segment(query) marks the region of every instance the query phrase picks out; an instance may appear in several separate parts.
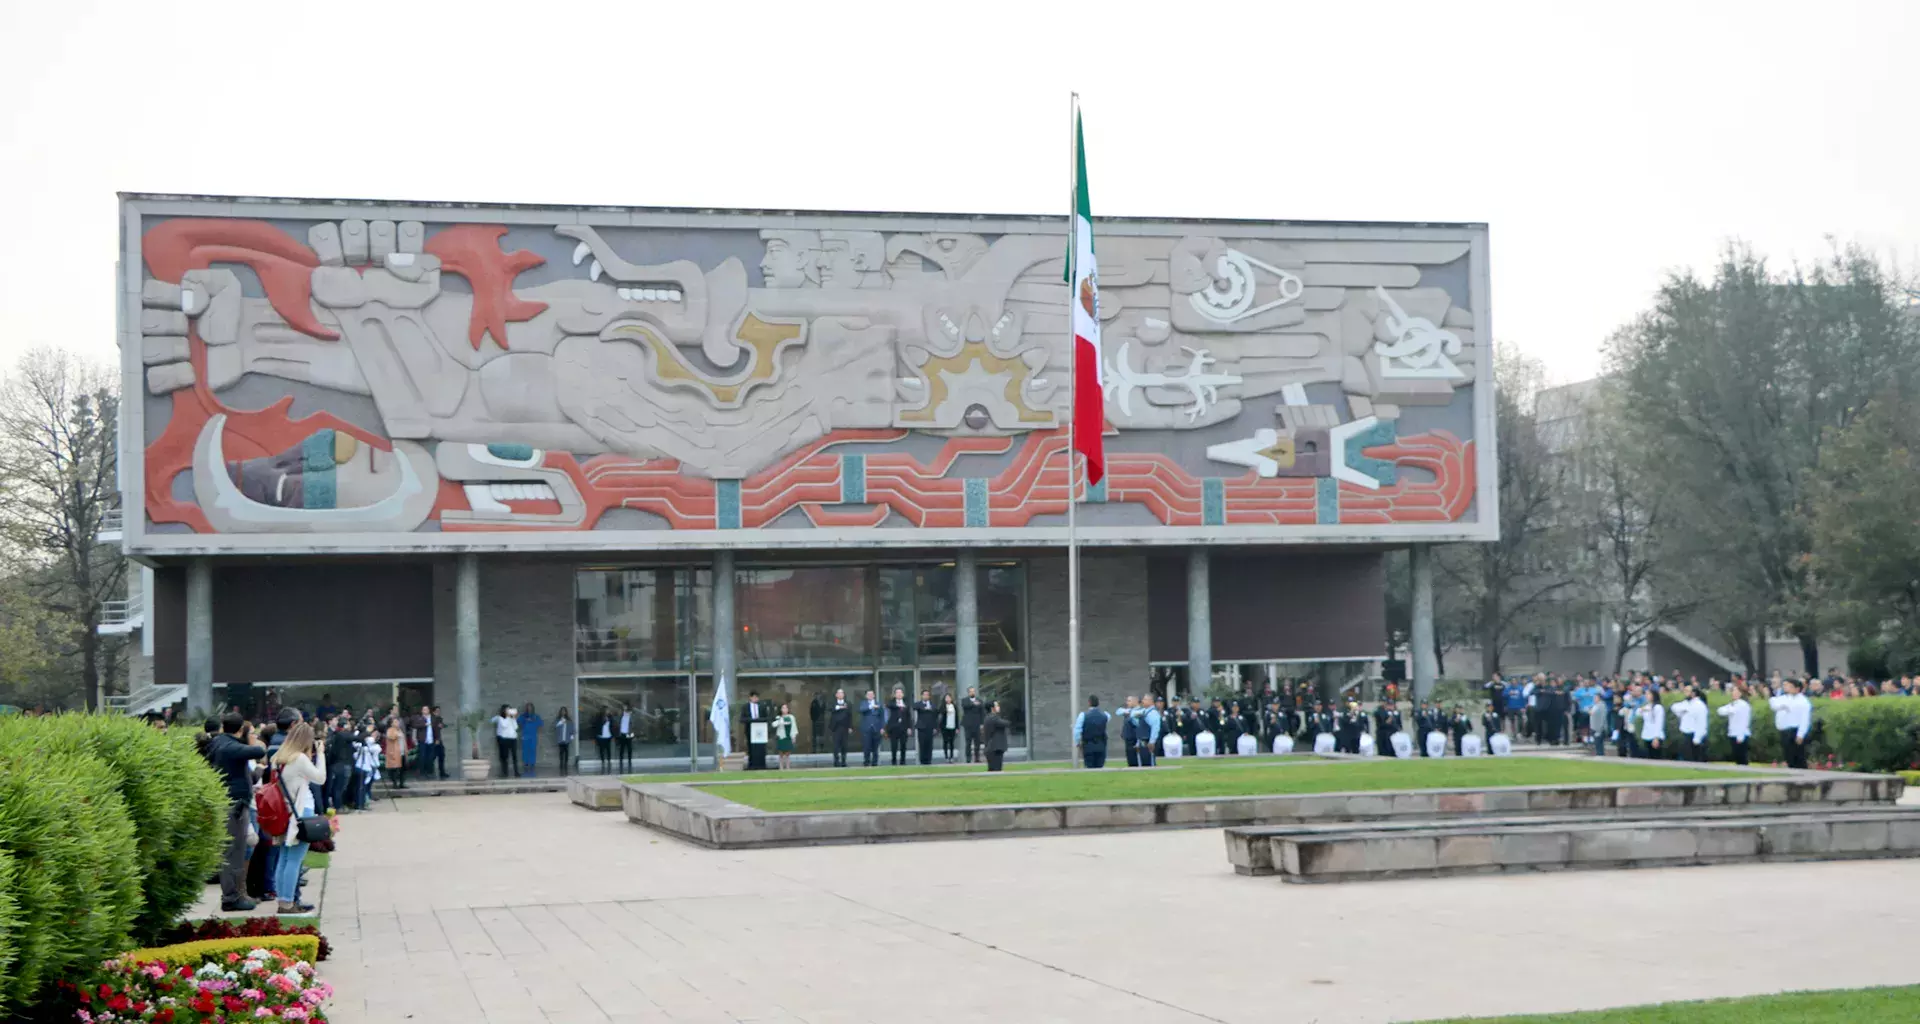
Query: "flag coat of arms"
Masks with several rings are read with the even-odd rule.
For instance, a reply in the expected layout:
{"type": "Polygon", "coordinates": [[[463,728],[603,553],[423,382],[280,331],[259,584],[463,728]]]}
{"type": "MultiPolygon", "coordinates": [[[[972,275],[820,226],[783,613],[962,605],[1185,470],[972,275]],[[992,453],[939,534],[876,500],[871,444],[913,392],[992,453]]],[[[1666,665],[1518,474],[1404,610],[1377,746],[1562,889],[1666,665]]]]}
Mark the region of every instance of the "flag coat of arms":
{"type": "Polygon", "coordinates": [[[1070,228],[1068,277],[1072,313],[1073,349],[1072,419],[1073,449],[1084,458],[1087,487],[1097,484],[1104,478],[1104,370],[1101,349],[1097,272],[1087,179],[1083,132],[1077,111],[1074,120],[1074,209],[1070,228]]]}

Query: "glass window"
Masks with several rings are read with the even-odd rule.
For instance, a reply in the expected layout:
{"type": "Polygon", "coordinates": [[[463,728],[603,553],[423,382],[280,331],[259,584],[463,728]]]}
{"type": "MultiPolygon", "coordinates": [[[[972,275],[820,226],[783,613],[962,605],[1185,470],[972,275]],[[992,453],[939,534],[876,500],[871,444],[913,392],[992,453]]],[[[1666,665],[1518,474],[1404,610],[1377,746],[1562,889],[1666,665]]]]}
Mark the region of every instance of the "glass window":
{"type": "Polygon", "coordinates": [[[597,759],[600,755],[597,745],[603,720],[611,719],[612,733],[618,734],[618,715],[630,708],[634,735],[633,758],[685,758],[688,753],[688,680],[686,676],[668,676],[581,679],[578,684],[576,718],[580,734],[574,753],[582,759],[597,759]]]}
{"type": "Polygon", "coordinates": [[[909,566],[881,566],[878,571],[878,598],[880,614],[879,665],[911,665],[917,661],[917,618],[915,612],[916,568],[909,566]]]}
{"type": "Polygon", "coordinates": [[[1024,571],[1020,563],[979,566],[976,599],[980,647],[979,659],[982,664],[1019,664],[1025,661],[1024,571]]]}
{"type": "MultiPolygon", "coordinates": [[[[731,700],[735,751],[744,751],[747,740],[746,709],[749,696],[757,691],[770,716],[777,716],[784,705],[796,718],[795,753],[831,753],[832,748],[828,725],[836,690],[844,690],[850,706],[855,711],[854,730],[849,737],[849,749],[856,752],[859,748],[857,709],[866,692],[873,684],[872,673],[799,676],[759,675],[741,678],[738,697],[731,700]]],[[[769,753],[776,749],[770,740],[769,753]]]]}
{"type": "Polygon", "coordinates": [[[736,571],[736,613],[740,628],[738,667],[742,669],[818,668],[872,665],[872,655],[868,641],[866,569],[859,566],[827,566],[819,567],[761,568],[736,571]]]}
{"type": "Polygon", "coordinates": [[[955,659],[957,627],[957,612],[953,564],[917,566],[915,570],[917,620],[920,663],[953,664],[955,659]]]}
{"type": "Polygon", "coordinates": [[[590,673],[694,667],[694,658],[709,649],[709,572],[684,569],[592,569],[576,573],[576,658],[581,671],[590,673]]]}
{"type": "Polygon", "coordinates": [[[1025,669],[1016,668],[982,669],[980,676],[982,700],[1000,702],[1002,716],[1008,721],[1010,728],[1009,744],[1013,747],[1027,746],[1027,694],[1025,669]]]}

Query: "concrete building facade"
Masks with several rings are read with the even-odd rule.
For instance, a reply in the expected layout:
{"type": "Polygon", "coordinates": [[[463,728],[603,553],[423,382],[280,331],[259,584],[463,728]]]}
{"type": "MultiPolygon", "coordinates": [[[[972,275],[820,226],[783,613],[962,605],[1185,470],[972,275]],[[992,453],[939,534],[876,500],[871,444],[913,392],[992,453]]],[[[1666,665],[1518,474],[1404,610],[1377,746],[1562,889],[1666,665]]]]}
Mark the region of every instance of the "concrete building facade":
{"type": "MultiPolygon", "coordinates": [[[[716,683],[793,705],[806,754],[823,750],[822,704],[836,691],[979,692],[1002,701],[1034,756],[1067,749],[1066,560],[1068,357],[1063,218],[457,205],[130,195],[122,196],[123,544],[142,563],[144,672],[201,708],[263,690],[491,711],[504,703],[573,708],[585,736],[610,709],[635,708],[641,760],[683,761],[713,742],[705,713],[716,683]]],[[[1083,692],[1115,698],[1160,678],[1175,688],[1288,663],[1381,658],[1385,644],[1382,552],[1491,537],[1496,529],[1486,228],[1470,225],[1112,220],[1097,224],[1109,476],[1081,496],[1083,692]]]]}

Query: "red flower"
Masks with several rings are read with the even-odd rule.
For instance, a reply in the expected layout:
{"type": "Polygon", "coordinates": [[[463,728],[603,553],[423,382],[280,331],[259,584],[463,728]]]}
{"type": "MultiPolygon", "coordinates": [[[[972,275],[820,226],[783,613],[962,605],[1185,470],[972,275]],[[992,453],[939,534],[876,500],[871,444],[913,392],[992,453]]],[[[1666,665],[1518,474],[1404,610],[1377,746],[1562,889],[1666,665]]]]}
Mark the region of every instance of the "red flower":
{"type": "Polygon", "coordinates": [[[204,992],[190,1002],[190,1007],[199,1014],[211,1014],[218,1008],[213,994],[204,992]]]}
{"type": "Polygon", "coordinates": [[[249,1007],[246,1001],[234,996],[227,996],[223,998],[222,1002],[227,1010],[235,1012],[244,1011],[249,1007]]]}
{"type": "Polygon", "coordinates": [[[115,1011],[125,1011],[129,1009],[131,1002],[125,995],[117,995],[108,1002],[108,1008],[115,1011]]]}
{"type": "Polygon", "coordinates": [[[170,1007],[160,1009],[153,1019],[155,1024],[172,1024],[175,1018],[175,1011],[170,1007]]]}
{"type": "Polygon", "coordinates": [[[107,983],[102,983],[98,988],[98,993],[99,997],[104,999],[109,998],[114,994],[114,990],[113,986],[107,983]]]}

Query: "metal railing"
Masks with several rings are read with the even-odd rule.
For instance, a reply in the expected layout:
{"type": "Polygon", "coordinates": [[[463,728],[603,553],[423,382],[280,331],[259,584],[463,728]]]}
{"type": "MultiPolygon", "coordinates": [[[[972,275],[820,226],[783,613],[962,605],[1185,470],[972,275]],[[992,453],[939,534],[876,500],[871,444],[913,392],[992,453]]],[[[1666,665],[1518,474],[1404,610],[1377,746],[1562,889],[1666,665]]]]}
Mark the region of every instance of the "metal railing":
{"type": "Polygon", "coordinates": [[[101,517],[98,533],[101,538],[117,537],[124,534],[124,510],[118,507],[103,510],[101,517]]]}
{"type": "Polygon", "coordinates": [[[136,591],[124,600],[103,602],[102,609],[101,626],[116,626],[129,624],[140,620],[143,614],[143,597],[136,591]]]}

